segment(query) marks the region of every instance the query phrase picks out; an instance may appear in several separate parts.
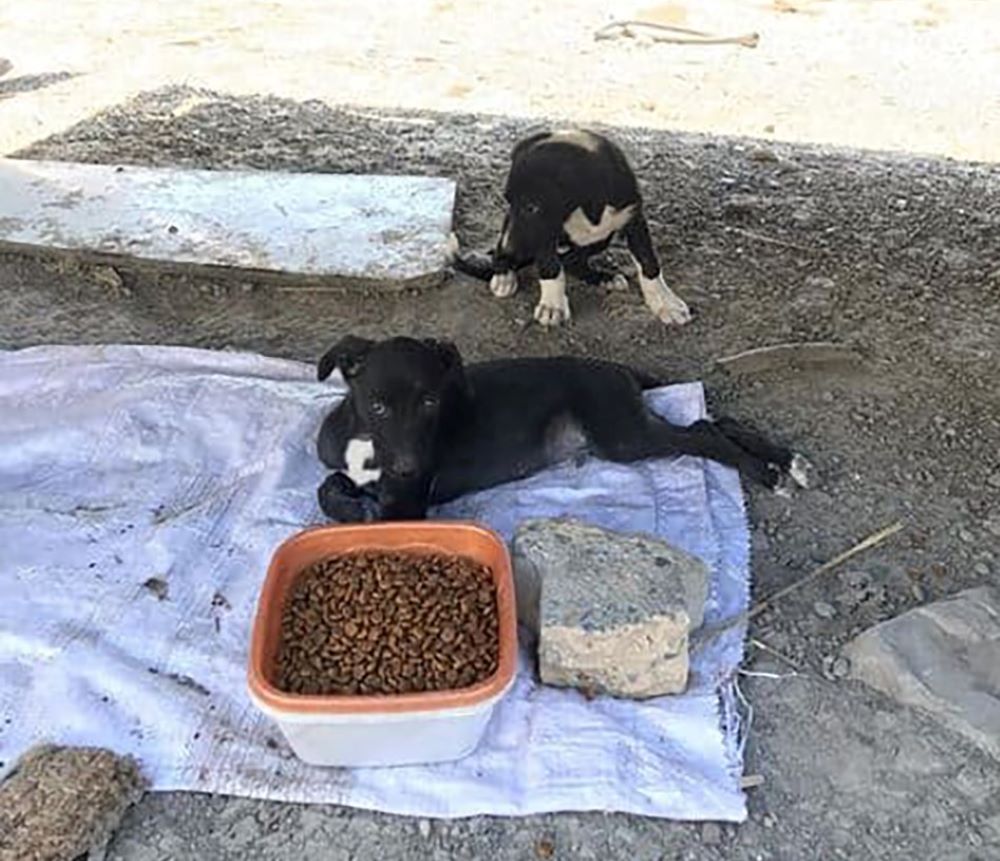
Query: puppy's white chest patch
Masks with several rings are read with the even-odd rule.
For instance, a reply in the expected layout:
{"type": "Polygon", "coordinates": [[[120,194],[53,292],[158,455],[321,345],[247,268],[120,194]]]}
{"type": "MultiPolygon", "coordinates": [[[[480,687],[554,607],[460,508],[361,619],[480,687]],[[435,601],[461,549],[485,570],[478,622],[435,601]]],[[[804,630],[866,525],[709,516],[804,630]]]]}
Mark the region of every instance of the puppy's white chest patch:
{"type": "Polygon", "coordinates": [[[346,464],[346,474],[356,485],[361,486],[378,480],[381,475],[381,470],[374,466],[374,446],[372,440],[359,437],[349,440],[345,449],[344,457],[346,464]]]}
{"type": "Polygon", "coordinates": [[[626,225],[632,217],[634,206],[630,205],[620,210],[606,205],[597,224],[592,223],[580,207],[574,210],[564,224],[562,229],[576,246],[586,246],[602,241],[612,234],[626,225]]]}

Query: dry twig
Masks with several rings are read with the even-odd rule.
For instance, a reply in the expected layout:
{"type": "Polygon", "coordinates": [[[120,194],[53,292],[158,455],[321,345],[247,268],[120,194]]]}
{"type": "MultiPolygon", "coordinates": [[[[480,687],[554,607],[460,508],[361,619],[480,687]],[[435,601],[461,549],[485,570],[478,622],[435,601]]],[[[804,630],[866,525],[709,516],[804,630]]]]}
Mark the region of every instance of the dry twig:
{"type": "Polygon", "coordinates": [[[870,535],[847,550],[785,587],[759,602],[749,610],[714,626],[706,626],[693,633],[690,650],[692,653],[712,641],[715,637],[739,624],[755,617],[768,608],[776,601],[859,554],[881,543],[903,529],[903,522],[897,522],[870,535]]]}
{"type": "Polygon", "coordinates": [[[726,231],[760,242],[788,248],[811,254],[823,254],[824,250],[771,237],[752,231],[736,227],[728,226],[726,231]]]}
{"type": "Polygon", "coordinates": [[[757,372],[777,367],[785,367],[791,365],[819,365],[859,361],[863,358],[852,348],[835,342],[813,341],[776,344],[747,350],[716,359],[716,363],[732,373],[744,373],[757,372]]]}
{"type": "Polygon", "coordinates": [[[750,638],[751,645],[774,656],[792,668],[797,674],[802,668],[793,660],[764,642],[755,638],[750,638]]]}
{"type": "Polygon", "coordinates": [[[652,31],[644,34],[653,42],[686,45],[714,45],[735,44],[750,48],[756,48],[760,38],[757,32],[733,36],[717,37],[708,33],[679,27],[638,20],[629,20],[625,21],[614,21],[595,31],[594,36],[595,40],[606,40],[624,37],[637,38],[642,30],[652,31]],[[682,34],[693,38],[665,35],[658,31],[682,34]]]}
{"type": "Polygon", "coordinates": [[[780,590],[759,602],[749,611],[747,618],[751,619],[758,615],[778,600],[827,572],[852,558],[856,555],[881,543],[903,529],[902,521],[897,522],[874,533],[852,547],[780,590]]]}

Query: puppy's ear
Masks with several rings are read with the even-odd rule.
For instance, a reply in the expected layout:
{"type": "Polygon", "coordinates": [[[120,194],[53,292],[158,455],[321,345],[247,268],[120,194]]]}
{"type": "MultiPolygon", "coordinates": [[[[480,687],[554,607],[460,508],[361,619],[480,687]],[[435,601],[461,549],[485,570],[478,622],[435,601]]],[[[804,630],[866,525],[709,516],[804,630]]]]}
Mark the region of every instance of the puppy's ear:
{"type": "Polygon", "coordinates": [[[334,370],[339,367],[345,379],[348,380],[356,376],[361,370],[365,357],[375,344],[372,340],[349,335],[341,339],[328,350],[320,359],[317,366],[317,376],[320,381],[327,379],[334,370]]]}
{"type": "Polygon", "coordinates": [[[452,393],[466,398],[471,397],[472,391],[465,373],[463,361],[460,352],[453,342],[425,338],[424,343],[433,348],[442,360],[445,367],[447,379],[452,393]]]}
{"type": "Polygon", "coordinates": [[[433,349],[443,361],[447,369],[451,370],[462,367],[462,357],[455,344],[451,341],[432,339],[424,339],[424,343],[433,349]]]}

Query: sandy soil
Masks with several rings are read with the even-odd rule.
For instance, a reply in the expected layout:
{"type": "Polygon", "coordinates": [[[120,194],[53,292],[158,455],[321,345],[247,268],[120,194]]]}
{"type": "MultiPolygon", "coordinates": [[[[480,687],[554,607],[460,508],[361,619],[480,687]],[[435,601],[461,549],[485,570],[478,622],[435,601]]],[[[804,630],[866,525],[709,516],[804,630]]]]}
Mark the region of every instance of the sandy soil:
{"type": "Polygon", "coordinates": [[[178,83],[247,95],[265,93],[342,104],[571,119],[585,121],[937,154],[972,160],[995,160],[1000,154],[1000,11],[992,0],[676,0],[656,4],[654,0],[567,0],[561,3],[424,0],[265,2],[110,3],[106,0],[0,2],[0,56],[13,60],[14,68],[0,84],[0,153],[8,153],[147,90],[178,83]],[[758,33],[757,48],[728,45],[652,44],[647,38],[595,41],[594,33],[612,20],[640,19],[726,37],[758,33]]]}

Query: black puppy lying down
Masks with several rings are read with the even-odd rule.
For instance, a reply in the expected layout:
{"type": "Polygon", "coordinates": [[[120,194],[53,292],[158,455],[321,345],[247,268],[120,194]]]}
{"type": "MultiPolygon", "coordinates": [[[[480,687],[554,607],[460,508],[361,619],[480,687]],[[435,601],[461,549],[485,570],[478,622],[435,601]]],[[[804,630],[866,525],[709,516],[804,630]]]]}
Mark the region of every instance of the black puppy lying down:
{"type": "Polygon", "coordinates": [[[348,385],[348,396],[323,420],[317,450],[323,463],[334,471],[318,489],[320,507],[329,518],[343,522],[424,518],[429,505],[443,503],[466,493],[522,478],[559,462],[590,455],[619,463],[685,454],[706,457],[737,468],[749,478],[777,491],[806,485],[806,461],[730,420],[699,421],[687,427],[672,425],[646,408],[641,392],[658,384],[638,371],[608,362],[575,358],[507,359],[464,366],[456,347],[450,343],[399,337],[378,342],[347,336],[331,348],[317,364],[320,381],[339,367],[348,385]]]}
{"type": "Polygon", "coordinates": [[[692,317],[686,304],[666,285],[643,211],[643,202],[636,177],[621,149],[609,139],[588,130],[571,129],[537,133],[519,142],[513,150],[504,195],[509,205],[491,263],[456,253],[455,268],[476,277],[489,278],[491,291],[498,297],[510,296],[517,290],[517,270],[535,264],[540,282],[540,297],[533,316],[544,326],[554,326],[570,320],[571,313],[566,291],[565,271],[588,283],[627,287],[623,275],[613,276],[591,266],[590,257],[606,250],[616,233],[623,233],[634,262],[643,299],[654,315],[665,323],[684,324],[692,317]]]}

